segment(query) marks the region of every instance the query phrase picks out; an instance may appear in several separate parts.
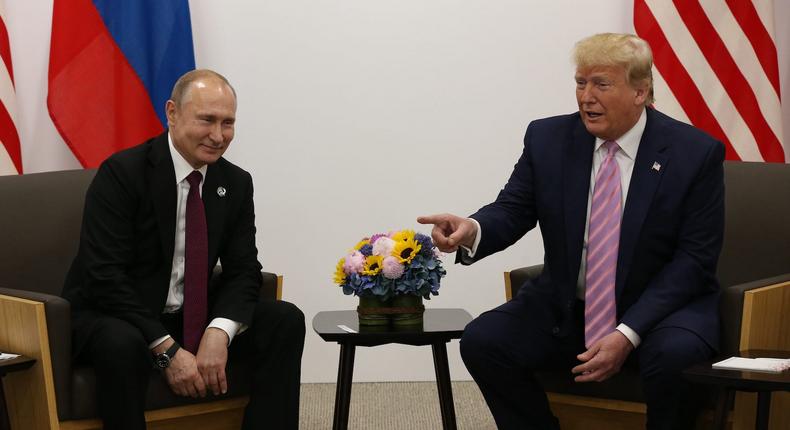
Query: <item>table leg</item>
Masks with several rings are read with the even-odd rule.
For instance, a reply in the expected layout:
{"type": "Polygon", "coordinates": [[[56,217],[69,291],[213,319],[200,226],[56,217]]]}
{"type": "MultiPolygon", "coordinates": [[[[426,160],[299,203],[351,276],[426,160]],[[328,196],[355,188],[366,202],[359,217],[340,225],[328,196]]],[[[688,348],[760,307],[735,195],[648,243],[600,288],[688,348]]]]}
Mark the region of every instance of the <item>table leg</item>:
{"type": "Polygon", "coordinates": [[[446,343],[438,343],[432,344],[433,355],[440,403],[443,426],[443,430],[454,430],[457,428],[454,407],[447,355],[446,343]]]}
{"type": "Polygon", "coordinates": [[[720,430],[726,430],[727,419],[732,403],[734,395],[734,391],[723,387],[719,392],[714,419],[714,424],[713,429],[720,430]]]}
{"type": "Polygon", "coordinates": [[[758,430],[767,430],[769,422],[770,414],[771,391],[761,391],[757,393],[758,400],[757,401],[757,414],[755,428],[758,430]]]}
{"type": "Polygon", "coordinates": [[[352,344],[340,343],[340,355],[337,380],[333,426],[333,430],[346,430],[348,426],[348,422],[350,403],[355,351],[355,345],[352,344]]]}

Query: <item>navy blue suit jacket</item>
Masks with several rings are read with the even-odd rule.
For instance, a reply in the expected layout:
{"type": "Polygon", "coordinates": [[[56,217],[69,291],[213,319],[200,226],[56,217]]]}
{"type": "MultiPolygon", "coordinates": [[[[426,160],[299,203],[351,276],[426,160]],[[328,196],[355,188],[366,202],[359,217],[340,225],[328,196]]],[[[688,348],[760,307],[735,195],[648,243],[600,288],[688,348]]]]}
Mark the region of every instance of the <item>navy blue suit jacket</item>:
{"type": "MultiPolygon", "coordinates": [[[[623,213],[616,280],[617,319],[644,337],[653,329],[665,326],[681,327],[693,331],[715,349],[718,345],[719,331],[718,299],[719,287],[715,273],[722,242],[724,220],[723,145],[703,132],[652,109],[647,109],[647,122],[638,150],[623,213]]],[[[544,244],[544,269],[540,277],[523,286],[518,296],[539,318],[542,327],[559,336],[567,335],[573,326],[573,312],[583,244],[595,138],[586,130],[579,113],[534,121],[528,127],[524,141],[524,150],[509,180],[495,201],[471,216],[481,224],[482,236],[474,261],[509,247],[539,223],[544,244]]]]}

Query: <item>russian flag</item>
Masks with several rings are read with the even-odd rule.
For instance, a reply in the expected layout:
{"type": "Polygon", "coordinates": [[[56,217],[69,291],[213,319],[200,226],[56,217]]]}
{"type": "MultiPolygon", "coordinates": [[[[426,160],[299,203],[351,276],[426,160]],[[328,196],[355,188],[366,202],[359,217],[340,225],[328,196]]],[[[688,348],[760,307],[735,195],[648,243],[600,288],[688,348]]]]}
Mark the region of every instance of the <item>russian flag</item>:
{"type": "Polygon", "coordinates": [[[163,131],[166,126],[164,107],[174,83],[182,74],[195,68],[188,0],[54,0],[47,103],[51,118],[66,143],[83,166],[87,168],[96,167],[112,153],[135,145],[163,131]]]}

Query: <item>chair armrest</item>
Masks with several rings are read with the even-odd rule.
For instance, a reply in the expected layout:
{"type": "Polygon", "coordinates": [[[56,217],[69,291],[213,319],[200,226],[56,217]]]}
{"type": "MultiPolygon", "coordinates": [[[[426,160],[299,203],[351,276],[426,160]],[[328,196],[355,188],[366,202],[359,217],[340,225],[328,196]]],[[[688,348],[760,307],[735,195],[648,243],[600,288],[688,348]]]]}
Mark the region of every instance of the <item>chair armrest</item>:
{"type": "Polygon", "coordinates": [[[520,268],[504,273],[505,283],[505,295],[507,301],[511,300],[517,293],[520,287],[529,280],[537,278],[542,273],[543,265],[539,265],[529,266],[520,268]]]}
{"type": "Polygon", "coordinates": [[[36,416],[35,420],[40,424],[44,422],[57,423],[57,410],[67,411],[70,406],[69,402],[71,362],[71,340],[70,303],[59,296],[43,293],[0,287],[0,325],[6,324],[8,328],[0,336],[0,349],[6,349],[35,358],[37,361],[31,370],[31,377],[22,384],[25,388],[24,393],[8,389],[12,396],[18,396],[18,406],[23,408],[16,413],[36,416]]]}
{"type": "Polygon", "coordinates": [[[262,272],[261,298],[278,300],[282,300],[282,288],[283,276],[268,272],[262,272]]]}
{"type": "Polygon", "coordinates": [[[768,286],[790,281],[790,273],[730,286],[723,289],[720,304],[720,310],[722,333],[721,353],[728,355],[735,355],[740,349],[742,321],[743,321],[744,303],[745,292],[768,286]]]}

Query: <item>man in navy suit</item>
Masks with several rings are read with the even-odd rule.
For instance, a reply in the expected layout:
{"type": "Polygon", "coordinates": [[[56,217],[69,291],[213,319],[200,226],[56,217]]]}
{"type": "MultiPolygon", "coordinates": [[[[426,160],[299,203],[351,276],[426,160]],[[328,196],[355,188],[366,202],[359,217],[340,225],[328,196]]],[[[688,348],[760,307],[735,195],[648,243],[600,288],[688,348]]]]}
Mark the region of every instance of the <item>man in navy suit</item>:
{"type": "Polygon", "coordinates": [[[718,300],[720,287],[714,275],[723,237],[723,145],[701,131],[652,109],[652,55],[647,42],[633,35],[599,34],[578,42],[575,50],[577,113],[533,121],[527,129],[523,152],[510,178],[496,200],[468,218],[447,214],[419,217],[418,222],[433,224],[433,239],[444,252],[459,251],[457,260],[466,265],[509,247],[539,223],[545,251],[542,275],[521,287],[515,299],[479,316],[467,326],[460,345],[464,362],[479,386],[500,429],[558,429],[542,387],[532,375],[536,369],[568,369],[579,383],[602,381],[617,373],[626,361],[639,368],[647,406],[647,427],[654,430],[692,427],[694,415],[681,371],[688,366],[711,357],[717,348],[719,332],[718,300]],[[612,188],[614,223],[601,234],[591,232],[599,225],[596,189],[612,188]],[[609,299],[591,299],[589,293],[607,283],[594,278],[606,258],[611,260],[609,299]],[[603,248],[592,241],[608,235],[615,239],[603,248]],[[590,326],[603,330],[598,337],[590,337],[590,326]],[[600,324],[608,311],[611,315],[609,324],[600,324]],[[602,303],[613,303],[609,311],[602,303]]]}
{"type": "Polygon", "coordinates": [[[244,414],[244,428],[296,429],[298,425],[300,373],[305,331],[304,314],[294,305],[283,301],[259,300],[262,268],[257,258],[252,176],[222,157],[235,135],[236,92],[224,77],[210,70],[194,70],[179,78],[166,105],[168,131],[137,146],[117,153],[103,162],[87,192],[79,250],[68,275],[63,294],[72,305],[73,353],[77,362],[95,369],[98,411],[107,429],[143,429],[146,389],[155,367],[175,395],[195,398],[243,392],[239,387],[249,385],[250,399],[244,414]],[[252,371],[233,380],[225,371],[230,358],[235,367],[246,364],[252,371]],[[208,277],[219,260],[223,268],[219,281],[208,284],[208,277]],[[201,308],[205,313],[194,319],[187,310],[201,308]],[[193,220],[203,225],[193,229],[193,220]]]}

